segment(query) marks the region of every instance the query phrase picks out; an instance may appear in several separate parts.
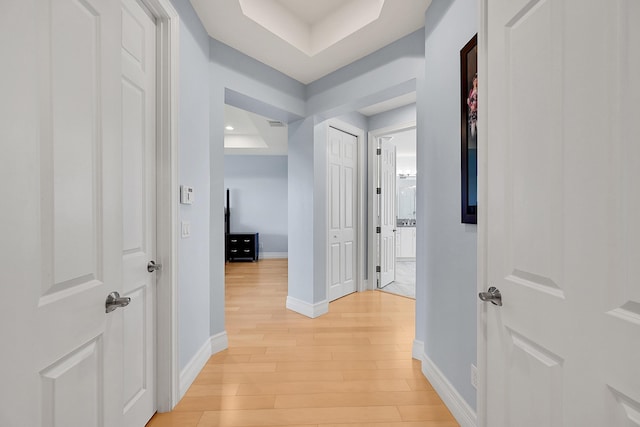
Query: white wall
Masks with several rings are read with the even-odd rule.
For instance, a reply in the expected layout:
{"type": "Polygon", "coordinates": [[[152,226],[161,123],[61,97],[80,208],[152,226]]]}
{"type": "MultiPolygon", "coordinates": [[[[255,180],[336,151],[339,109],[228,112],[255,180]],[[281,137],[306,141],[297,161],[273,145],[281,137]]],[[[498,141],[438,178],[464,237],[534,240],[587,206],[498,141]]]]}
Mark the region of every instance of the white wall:
{"type": "Polygon", "coordinates": [[[288,178],[287,156],[249,155],[225,155],[224,186],[229,189],[230,195],[231,218],[230,223],[231,232],[259,232],[261,259],[264,254],[282,254],[286,256],[288,243],[288,204],[287,192],[288,178]]]}
{"type": "Polygon", "coordinates": [[[477,395],[470,382],[470,366],[476,359],[476,225],[461,224],[460,211],[460,112],[459,51],[477,31],[478,13],[476,0],[434,0],[426,13],[425,66],[424,74],[418,86],[417,118],[418,130],[418,173],[417,260],[417,303],[416,339],[424,343],[424,354],[442,373],[458,394],[475,410],[477,395]]]}

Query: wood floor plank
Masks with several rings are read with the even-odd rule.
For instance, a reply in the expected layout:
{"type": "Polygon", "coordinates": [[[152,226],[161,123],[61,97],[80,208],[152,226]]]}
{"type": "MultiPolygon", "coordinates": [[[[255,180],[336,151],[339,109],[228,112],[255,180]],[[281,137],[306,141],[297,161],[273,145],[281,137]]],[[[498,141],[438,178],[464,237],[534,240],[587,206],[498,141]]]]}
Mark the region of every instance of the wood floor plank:
{"type": "Polygon", "coordinates": [[[297,382],[263,383],[241,384],[238,390],[238,395],[285,395],[315,393],[336,393],[347,392],[356,393],[374,391],[396,392],[403,391],[412,391],[404,379],[398,380],[377,380],[349,381],[332,382],[326,381],[308,382],[297,382]]]}
{"type": "Polygon", "coordinates": [[[403,421],[445,421],[451,419],[452,416],[446,406],[437,404],[431,405],[426,405],[418,405],[398,406],[398,410],[399,410],[403,421]]]}
{"type": "Polygon", "coordinates": [[[176,411],[171,411],[173,412],[158,414],[160,413],[155,414],[151,420],[147,425],[155,427],[197,427],[199,422],[203,415],[203,411],[184,412],[176,411]]]}
{"type": "Polygon", "coordinates": [[[426,423],[423,421],[402,421],[404,422],[380,423],[359,423],[337,424],[322,424],[316,427],[458,427],[458,424],[454,421],[430,421],[426,423]]]}
{"type": "MultiPolygon", "coordinates": [[[[236,392],[238,384],[251,383],[263,383],[284,382],[307,381],[344,381],[344,374],[340,371],[308,371],[275,372],[235,372],[231,373],[227,372],[203,372],[194,380],[194,385],[218,385],[223,382],[227,385],[236,387],[236,392]]],[[[361,378],[353,378],[357,380],[361,378]]]]}
{"type": "Polygon", "coordinates": [[[453,427],[458,425],[431,385],[422,374],[420,362],[411,358],[415,327],[414,322],[415,301],[383,292],[372,291],[353,294],[331,303],[327,314],[313,320],[286,309],[288,265],[286,260],[262,260],[255,263],[230,263],[226,265],[226,302],[225,315],[229,349],[212,356],[174,411],[166,414],[155,414],[147,427],[429,427],[453,427]]]}
{"type": "Polygon", "coordinates": [[[195,396],[187,394],[179,403],[173,411],[208,411],[231,410],[266,409],[274,408],[275,396],[195,396]]]}
{"type": "Polygon", "coordinates": [[[197,427],[243,427],[248,426],[263,427],[277,424],[285,426],[299,424],[303,425],[308,424],[345,423],[367,421],[394,422],[402,420],[396,406],[390,406],[372,407],[361,407],[311,408],[280,409],[260,410],[232,411],[205,411],[197,427]]]}
{"type": "Polygon", "coordinates": [[[281,395],[276,396],[274,408],[309,408],[314,407],[319,408],[323,407],[356,406],[368,406],[410,405],[431,404],[441,404],[440,399],[436,392],[432,391],[413,392],[395,392],[391,393],[383,391],[375,391],[352,393],[321,393],[290,395],[287,396],[281,395]]]}

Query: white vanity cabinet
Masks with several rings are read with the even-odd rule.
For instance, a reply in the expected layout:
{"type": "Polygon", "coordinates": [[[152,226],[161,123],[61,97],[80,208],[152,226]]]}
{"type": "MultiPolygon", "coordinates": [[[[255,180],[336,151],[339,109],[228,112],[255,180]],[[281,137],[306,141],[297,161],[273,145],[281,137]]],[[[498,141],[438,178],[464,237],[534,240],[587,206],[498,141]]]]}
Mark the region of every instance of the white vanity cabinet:
{"type": "Polygon", "coordinates": [[[415,259],[416,255],[416,227],[397,227],[396,236],[396,257],[399,259],[403,258],[406,259],[415,259]]]}

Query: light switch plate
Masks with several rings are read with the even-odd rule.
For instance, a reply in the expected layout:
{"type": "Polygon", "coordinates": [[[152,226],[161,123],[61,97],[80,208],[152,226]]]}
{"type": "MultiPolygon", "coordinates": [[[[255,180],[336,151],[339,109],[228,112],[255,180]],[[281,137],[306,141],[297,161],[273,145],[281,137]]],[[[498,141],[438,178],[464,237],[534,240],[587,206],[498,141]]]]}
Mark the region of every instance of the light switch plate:
{"type": "Polygon", "coordinates": [[[186,221],[182,221],[181,224],[181,237],[183,238],[187,238],[191,236],[191,226],[190,222],[186,221]]]}

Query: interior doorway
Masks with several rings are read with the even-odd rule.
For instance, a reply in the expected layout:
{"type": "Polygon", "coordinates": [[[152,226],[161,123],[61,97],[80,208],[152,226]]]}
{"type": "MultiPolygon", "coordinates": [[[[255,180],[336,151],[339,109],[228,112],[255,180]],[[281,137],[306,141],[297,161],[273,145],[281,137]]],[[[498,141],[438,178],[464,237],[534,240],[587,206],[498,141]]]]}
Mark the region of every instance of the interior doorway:
{"type": "Polygon", "coordinates": [[[416,277],[416,198],[417,194],[416,177],[417,173],[416,152],[416,130],[415,123],[370,134],[371,148],[374,152],[373,171],[373,224],[373,249],[375,288],[385,291],[415,299],[416,277]]]}
{"type": "Polygon", "coordinates": [[[288,255],[288,217],[287,202],[288,134],[287,124],[279,120],[226,104],[224,111],[224,188],[226,189],[225,226],[226,261],[257,261],[268,258],[279,258],[286,259],[288,255]]]}

